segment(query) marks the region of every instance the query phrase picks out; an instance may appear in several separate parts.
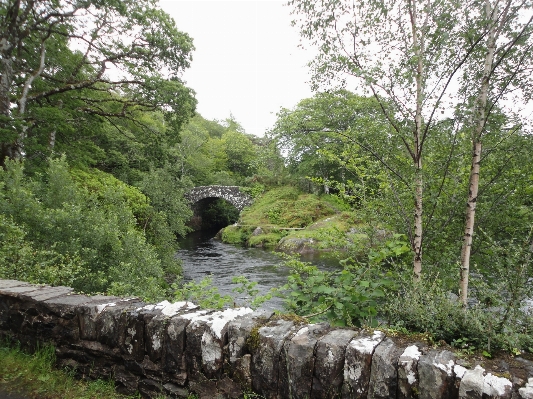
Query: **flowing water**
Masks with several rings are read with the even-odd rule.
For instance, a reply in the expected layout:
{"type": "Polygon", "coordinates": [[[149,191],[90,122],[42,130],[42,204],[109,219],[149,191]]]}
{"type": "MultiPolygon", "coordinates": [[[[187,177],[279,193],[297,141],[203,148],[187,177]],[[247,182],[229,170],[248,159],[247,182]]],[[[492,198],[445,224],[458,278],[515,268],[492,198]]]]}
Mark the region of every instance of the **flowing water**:
{"type": "MultiPolygon", "coordinates": [[[[178,258],[182,260],[183,267],[184,281],[194,281],[198,282],[206,276],[212,276],[213,285],[217,287],[221,295],[231,295],[237,305],[247,304],[249,298],[244,294],[238,294],[232,291],[237,285],[232,283],[232,278],[236,276],[245,276],[249,280],[258,282],[255,288],[259,290],[259,295],[265,295],[272,287],[279,287],[284,284],[289,273],[287,269],[278,266],[283,259],[274,252],[256,248],[245,248],[227,244],[213,238],[216,232],[198,231],[190,234],[180,241],[180,249],[177,254],[178,258]]],[[[338,267],[338,261],[324,256],[314,255],[309,255],[301,259],[312,263],[323,269],[332,270],[338,267]]],[[[261,308],[270,309],[282,309],[283,299],[275,297],[263,304],[261,308]]]]}

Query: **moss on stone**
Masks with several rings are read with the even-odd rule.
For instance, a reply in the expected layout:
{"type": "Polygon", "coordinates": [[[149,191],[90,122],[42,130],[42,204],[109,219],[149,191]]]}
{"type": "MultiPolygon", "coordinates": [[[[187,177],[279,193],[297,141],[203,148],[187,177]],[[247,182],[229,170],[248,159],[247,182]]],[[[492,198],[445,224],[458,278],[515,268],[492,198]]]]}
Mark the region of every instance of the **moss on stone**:
{"type": "Polygon", "coordinates": [[[246,340],[246,345],[251,352],[252,352],[258,349],[260,344],[259,329],[263,326],[259,325],[258,325],[251,330],[250,334],[246,340]]]}

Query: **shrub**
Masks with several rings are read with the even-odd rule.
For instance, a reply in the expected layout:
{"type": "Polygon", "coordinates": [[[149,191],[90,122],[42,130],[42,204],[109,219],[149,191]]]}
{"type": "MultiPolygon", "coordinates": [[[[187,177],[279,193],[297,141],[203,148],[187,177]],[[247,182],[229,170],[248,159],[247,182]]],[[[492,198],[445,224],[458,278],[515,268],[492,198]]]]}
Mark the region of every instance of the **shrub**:
{"type": "Polygon", "coordinates": [[[240,245],[245,243],[246,240],[243,234],[243,230],[237,226],[228,226],[223,230],[222,235],[222,240],[227,243],[240,245]]]}
{"type": "Polygon", "coordinates": [[[143,230],[139,229],[133,210],[126,199],[135,196],[142,202],[143,194],[130,187],[126,196],[119,188],[124,184],[108,179],[115,184],[110,186],[102,184],[98,191],[90,191],[88,187],[75,182],[64,159],[50,160],[48,168],[44,174],[31,179],[24,176],[22,163],[8,162],[5,170],[0,170],[0,231],[4,239],[0,245],[0,271],[2,275],[37,283],[60,284],[69,285],[77,290],[89,293],[102,292],[124,295],[137,295],[147,299],[160,299],[166,295],[166,283],[163,278],[170,268],[164,268],[156,250],[146,239],[143,230]]]}
{"type": "Polygon", "coordinates": [[[404,328],[412,332],[429,333],[436,341],[443,340],[450,344],[464,341],[470,343],[470,347],[490,352],[494,350],[502,349],[514,351],[518,348],[525,350],[533,350],[533,314],[524,312],[515,313],[505,326],[499,326],[503,316],[502,308],[487,307],[480,303],[471,306],[467,308],[462,307],[456,296],[443,289],[442,281],[436,278],[428,278],[417,283],[410,280],[404,281],[400,290],[394,295],[390,297],[384,309],[384,313],[389,325],[399,328],[404,328]]]}
{"type": "Polygon", "coordinates": [[[342,270],[331,272],[322,271],[309,263],[300,261],[293,257],[289,257],[285,264],[290,271],[287,284],[277,290],[285,300],[286,309],[315,322],[326,320],[334,326],[377,326],[378,304],[384,299],[386,290],[393,286],[393,281],[386,275],[375,274],[372,265],[364,265],[349,259],[341,262],[342,270]]]}

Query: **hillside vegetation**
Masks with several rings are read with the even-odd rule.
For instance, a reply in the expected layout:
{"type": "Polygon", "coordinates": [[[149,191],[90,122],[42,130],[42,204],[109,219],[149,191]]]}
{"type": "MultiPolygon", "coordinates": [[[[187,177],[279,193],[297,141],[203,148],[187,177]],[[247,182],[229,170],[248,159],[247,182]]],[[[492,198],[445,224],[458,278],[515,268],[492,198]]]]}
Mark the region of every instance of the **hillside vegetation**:
{"type": "Polygon", "coordinates": [[[254,247],[270,248],[287,252],[342,251],[356,252],[366,247],[371,246],[373,241],[391,234],[378,226],[372,226],[360,219],[360,215],[347,204],[341,201],[337,196],[325,194],[320,195],[301,192],[298,188],[290,186],[282,186],[270,190],[258,196],[250,207],[243,211],[237,223],[223,229],[220,236],[224,242],[254,247]]]}

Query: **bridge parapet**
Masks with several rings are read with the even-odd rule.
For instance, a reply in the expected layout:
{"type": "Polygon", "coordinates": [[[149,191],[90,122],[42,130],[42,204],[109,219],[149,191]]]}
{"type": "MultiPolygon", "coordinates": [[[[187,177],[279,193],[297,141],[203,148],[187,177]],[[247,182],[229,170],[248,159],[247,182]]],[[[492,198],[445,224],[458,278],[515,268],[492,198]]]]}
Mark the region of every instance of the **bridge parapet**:
{"type": "Polygon", "coordinates": [[[210,186],[203,186],[195,187],[184,196],[193,204],[205,198],[222,198],[224,199],[236,207],[240,212],[247,206],[251,205],[253,201],[252,197],[247,194],[242,192],[239,186],[223,186],[214,185],[210,186]]]}

